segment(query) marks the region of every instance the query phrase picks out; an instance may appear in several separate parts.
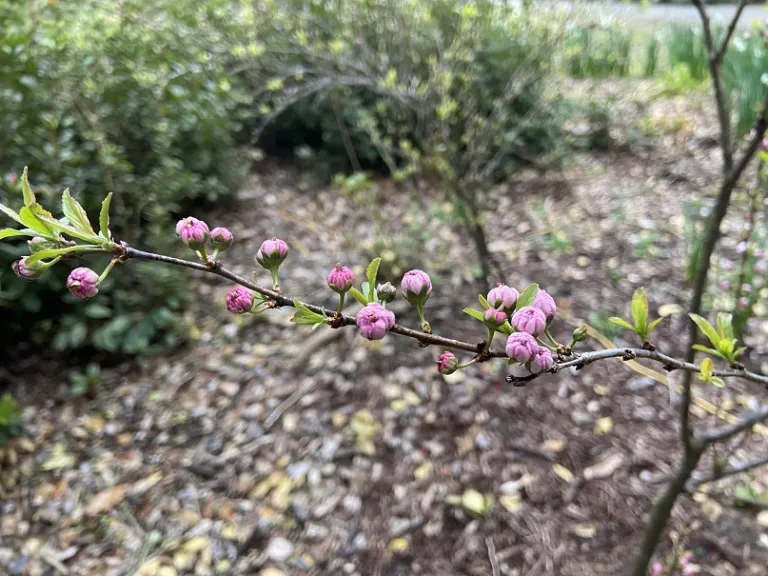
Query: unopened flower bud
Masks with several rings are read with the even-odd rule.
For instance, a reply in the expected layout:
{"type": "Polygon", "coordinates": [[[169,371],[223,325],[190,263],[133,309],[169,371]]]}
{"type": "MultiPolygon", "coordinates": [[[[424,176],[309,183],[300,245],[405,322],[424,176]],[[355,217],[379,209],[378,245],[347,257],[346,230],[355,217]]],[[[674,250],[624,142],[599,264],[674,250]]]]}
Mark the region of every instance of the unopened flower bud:
{"type": "Polygon", "coordinates": [[[26,265],[26,258],[22,258],[12,264],[12,269],[17,276],[23,280],[30,281],[37,279],[44,272],[44,268],[40,267],[26,265]]]}
{"type": "Polygon", "coordinates": [[[539,290],[531,306],[538,309],[543,313],[549,323],[554,317],[557,310],[556,304],[551,295],[544,290],[539,290]]]}
{"type": "Polygon", "coordinates": [[[31,253],[41,252],[42,250],[54,247],[54,244],[47,240],[41,237],[34,237],[27,241],[29,248],[31,253]]]}
{"type": "Polygon", "coordinates": [[[504,311],[508,314],[513,313],[519,295],[518,291],[510,287],[503,284],[498,284],[497,286],[489,291],[486,299],[490,306],[504,311]]]}
{"type": "Polygon", "coordinates": [[[211,242],[214,249],[217,249],[220,253],[231,247],[234,239],[232,233],[227,228],[221,227],[215,227],[210,233],[211,242]]]}
{"type": "Polygon", "coordinates": [[[396,287],[389,282],[385,282],[387,283],[377,285],[376,289],[378,296],[379,300],[386,303],[389,303],[395,300],[397,296],[397,291],[396,287]]]}
{"type": "Polygon", "coordinates": [[[576,343],[585,341],[588,335],[587,327],[583,325],[575,329],[572,334],[572,340],[576,343]]]}
{"type": "Polygon", "coordinates": [[[537,373],[550,371],[554,364],[554,360],[551,351],[544,347],[540,347],[533,356],[530,362],[529,367],[532,373],[537,373]]]}
{"type": "Polygon", "coordinates": [[[663,567],[662,563],[657,561],[653,564],[650,572],[651,576],[662,576],[663,572],[663,567]]]}
{"type": "Polygon", "coordinates": [[[428,275],[422,270],[417,269],[406,272],[401,281],[401,289],[406,299],[411,305],[419,307],[424,305],[431,294],[432,290],[432,284],[428,275]]]}
{"type": "Polygon", "coordinates": [[[356,315],[356,323],[362,336],[370,340],[381,340],[386,334],[395,324],[395,317],[393,313],[377,303],[371,303],[362,308],[356,315]]]}
{"type": "Polygon", "coordinates": [[[507,318],[507,315],[504,311],[493,308],[488,308],[484,313],[484,320],[486,325],[489,329],[494,330],[503,325],[507,318]]]}
{"type": "Polygon", "coordinates": [[[441,354],[437,363],[438,365],[438,370],[441,374],[448,375],[454,373],[459,367],[459,362],[455,355],[450,352],[446,351],[441,354]]]}
{"type": "Polygon", "coordinates": [[[539,346],[534,337],[525,332],[516,332],[509,336],[505,345],[505,349],[507,356],[516,361],[523,364],[531,360],[538,350],[539,346]]]}
{"type": "Polygon", "coordinates": [[[543,331],[546,326],[546,318],[543,312],[537,308],[530,306],[519,309],[512,317],[511,324],[519,331],[526,332],[535,336],[543,331]]]}
{"type": "Polygon", "coordinates": [[[327,274],[327,284],[332,290],[340,294],[347,293],[355,283],[355,276],[352,270],[340,264],[338,264],[327,274]]]}
{"type": "Polygon", "coordinates": [[[99,278],[97,273],[90,269],[85,267],[78,267],[71,272],[67,281],[67,287],[75,298],[86,299],[90,298],[98,294],[99,278]]]}
{"type": "Polygon", "coordinates": [[[280,266],[287,256],[288,251],[288,247],[287,243],[275,237],[273,237],[263,242],[256,256],[256,260],[260,265],[269,270],[276,270],[280,266]]]}
{"type": "Polygon", "coordinates": [[[187,217],[178,222],[176,228],[176,232],[184,244],[194,250],[198,250],[204,247],[204,245],[209,235],[209,229],[206,223],[193,217],[187,217]]]}
{"type": "Polygon", "coordinates": [[[242,314],[248,312],[252,309],[254,299],[252,293],[247,289],[241,286],[235,286],[228,294],[226,298],[226,306],[229,311],[236,314],[242,314]]]}

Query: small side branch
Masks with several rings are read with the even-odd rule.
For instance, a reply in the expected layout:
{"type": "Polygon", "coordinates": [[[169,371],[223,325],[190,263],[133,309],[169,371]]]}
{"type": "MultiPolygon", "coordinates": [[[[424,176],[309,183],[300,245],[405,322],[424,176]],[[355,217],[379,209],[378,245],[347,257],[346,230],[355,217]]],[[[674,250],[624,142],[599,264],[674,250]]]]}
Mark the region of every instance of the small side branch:
{"type": "Polygon", "coordinates": [[[761,466],[768,464],[768,453],[766,455],[758,459],[746,462],[739,465],[726,467],[715,471],[705,476],[691,479],[686,485],[686,490],[691,493],[696,491],[699,486],[719,480],[728,477],[740,474],[761,466]]]}
{"type": "Polygon", "coordinates": [[[705,447],[714,443],[726,440],[739,433],[750,429],[756,425],[768,420],[768,406],[764,406],[760,410],[746,414],[741,420],[731,425],[702,434],[697,440],[705,447]]]}

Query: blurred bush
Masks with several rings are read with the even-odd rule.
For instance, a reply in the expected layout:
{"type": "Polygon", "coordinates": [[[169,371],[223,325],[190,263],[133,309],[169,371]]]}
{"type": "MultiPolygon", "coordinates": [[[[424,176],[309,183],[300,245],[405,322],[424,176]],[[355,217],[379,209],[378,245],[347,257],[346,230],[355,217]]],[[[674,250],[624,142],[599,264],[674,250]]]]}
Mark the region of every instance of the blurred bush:
{"type": "MultiPolygon", "coordinates": [[[[0,19],[3,23],[0,51],[0,201],[16,208],[20,199],[14,175],[28,165],[33,186],[49,207],[67,186],[92,215],[108,190],[114,192],[113,225],[122,240],[165,248],[173,229],[169,221],[195,201],[212,202],[231,194],[248,168],[238,153],[235,138],[251,111],[249,96],[228,73],[226,51],[219,43],[233,26],[237,3],[220,0],[148,0],[55,2],[0,0],[0,19]]],[[[0,250],[0,304],[5,338],[23,332],[60,350],[90,346],[110,352],[139,353],[173,342],[173,313],[185,304],[184,284],[174,272],[131,266],[114,275],[96,304],[74,306],[64,287],[65,268],[35,283],[23,283],[10,272],[10,263],[22,252],[4,244],[0,250]]]]}

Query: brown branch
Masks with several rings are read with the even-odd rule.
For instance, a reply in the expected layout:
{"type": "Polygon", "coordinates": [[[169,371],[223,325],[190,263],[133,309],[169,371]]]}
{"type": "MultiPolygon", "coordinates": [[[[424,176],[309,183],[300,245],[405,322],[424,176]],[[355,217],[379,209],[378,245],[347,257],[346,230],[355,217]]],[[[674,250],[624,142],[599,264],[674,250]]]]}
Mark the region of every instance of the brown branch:
{"type": "Polygon", "coordinates": [[[749,413],[739,421],[731,425],[702,434],[698,439],[698,443],[705,447],[714,443],[726,440],[731,437],[739,433],[747,430],[764,421],[768,420],[768,406],[765,406],[757,411],[749,413]]]}
{"type": "Polygon", "coordinates": [[[706,476],[691,478],[686,485],[686,490],[691,493],[696,491],[699,486],[719,480],[731,476],[746,472],[755,468],[768,464],[768,453],[766,455],[758,459],[750,461],[734,466],[725,467],[719,470],[715,470],[706,476]]]}

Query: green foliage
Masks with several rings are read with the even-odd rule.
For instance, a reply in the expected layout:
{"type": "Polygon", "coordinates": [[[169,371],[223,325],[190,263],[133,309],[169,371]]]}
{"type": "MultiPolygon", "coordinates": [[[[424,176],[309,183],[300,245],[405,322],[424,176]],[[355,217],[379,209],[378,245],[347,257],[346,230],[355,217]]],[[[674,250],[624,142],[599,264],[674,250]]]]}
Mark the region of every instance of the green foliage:
{"type": "Polygon", "coordinates": [[[614,24],[603,26],[595,24],[587,24],[573,29],[565,40],[565,50],[566,68],[571,76],[575,78],[592,78],[625,77],[629,76],[631,63],[632,31],[630,28],[614,24]]]}
{"type": "Polygon", "coordinates": [[[713,327],[705,318],[695,314],[688,314],[699,329],[708,339],[713,347],[711,348],[696,344],[692,348],[720,358],[731,364],[735,363],[740,355],[747,349],[744,347],[736,348],[738,339],[734,337],[731,314],[719,313],[717,319],[717,328],[713,327]]]}
{"type": "Polygon", "coordinates": [[[648,342],[651,331],[663,320],[663,316],[649,323],[648,322],[648,301],[643,287],[639,287],[635,291],[632,298],[631,307],[632,323],[617,317],[608,318],[610,322],[621,327],[636,333],[644,342],[648,342]]]}
{"type": "Polygon", "coordinates": [[[92,393],[98,388],[101,382],[101,368],[99,364],[95,363],[90,363],[84,372],[74,371],[69,374],[70,386],[70,393],[76,397],[92,393]]]}
{"type": "MultiPolygon", "coordinates": [[[[223,0],[128,0],[117,4],[108,0],[85,0],[81,2],[23,2],[0,0],[3,27],[0,48],[0,201],[18,209],[20,183],[7,176],[29,164],[41,200],[55,208],[54,199],[67,186],[63,207],[70,224],[91,235],[88,215],[96,216],[106,192],[115,191],[111,220],[117,237],[132,243],[165,244],[172,229],[170,217],[188,207],[190,202],[213,201],[230,193],[248,168],[236,149],[236,135],[250,114],[250,97],[222,54],[220,40],[237,26],[237,4],[223,0]]],[[[0,247],[0,309],[9,337],[20,329],[22,316],[34,339],[53,339],[59,349],[88,345],[112,351],[144,351],[167,342],[165,331],[177,324],[163,319],[184,304],[183,282],[138,269],[127,270],[108,285],[102,304],[110,310],[99,318],[83,316],[63,289],[66,267],[33,284],[21,282],[10,271],[10,263],[23,252],[18,245],[0,247]],[[132,329],[114,330],[119,318],[129,319],[132,329]]],[[[102,233],[108,222],[98,218],[102,233]]]]}
{"type": "MultiPolygon", "coordinates": [[[[691,79],[698,82],[702,82],[709,78],[708,55],[701,28],[688,25],[673,25],[665,36],[665,43],[668,59],[669,70],[673,71],[677,68],[684,66],[691,79]]],[[[719,38],[719,33],[714,35],[719,38]]]]}
{"type": "Polygon", "coordinates": [[[729,96],[730,104],[736,116],[734,128],[737,137],[742,137],[750,131],[761,109],[765,99],[768,65],[768,50],[761,35],[756,34],[735,37],[724,59],[723,66],[724,83],[729,96]]]}
{"type": "Polygon", "coordinates": [[[22,412],[21,408],[14,398],[10,393],[5,393],[0,399],[0,447],[2,447],[12,438],[21,435],[23,426],[22,412]]]}

